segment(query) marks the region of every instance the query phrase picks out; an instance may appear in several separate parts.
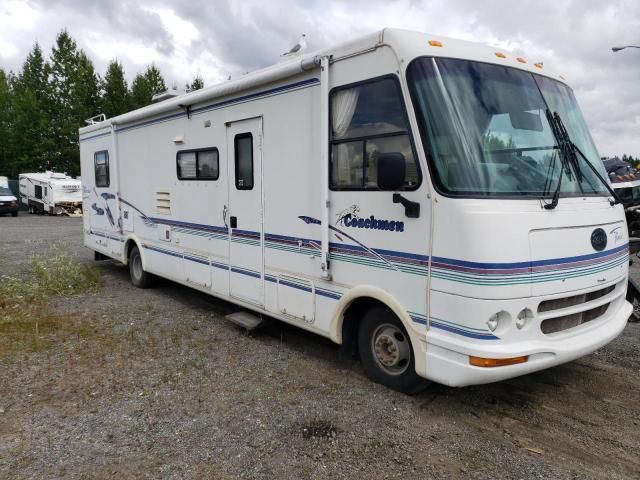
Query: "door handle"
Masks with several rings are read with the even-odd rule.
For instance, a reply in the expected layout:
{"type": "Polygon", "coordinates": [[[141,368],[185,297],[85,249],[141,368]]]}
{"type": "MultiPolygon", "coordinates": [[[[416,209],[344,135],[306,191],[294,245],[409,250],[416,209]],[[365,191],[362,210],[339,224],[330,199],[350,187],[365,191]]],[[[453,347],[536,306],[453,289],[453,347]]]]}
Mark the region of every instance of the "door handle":
{"type": "Polygon", "coordinates": [[[235,229],[236,227],[237,229],[237,217],[235,216],[230,216],[230,227],[235,229]]]}
{"type": "Polygon", "coordinates": [[[414,202],[404,197],[399,193],[393,193],[393,203],[398,203],[402,204],[405,208],[405,215],[409,218],[419,218],[420,214],[420,205],[418,202],[414,202]]]}

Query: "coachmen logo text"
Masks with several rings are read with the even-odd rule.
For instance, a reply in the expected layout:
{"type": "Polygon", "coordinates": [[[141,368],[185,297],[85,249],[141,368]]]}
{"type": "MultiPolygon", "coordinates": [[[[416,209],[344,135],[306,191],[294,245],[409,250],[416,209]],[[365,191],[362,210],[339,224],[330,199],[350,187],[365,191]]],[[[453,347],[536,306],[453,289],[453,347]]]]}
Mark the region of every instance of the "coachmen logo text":
{"type": "Polygon", "coordinates": [[[402,221],[379,219],[372,215],[366,218],[358,216],[360,209],[358,205],[352,205],[352,206],[344,210],[337,215],[338,219],[336,224],[342,225],[346,227],[391,231],[400,232],[404,232],[404,222],[402,221]]]}

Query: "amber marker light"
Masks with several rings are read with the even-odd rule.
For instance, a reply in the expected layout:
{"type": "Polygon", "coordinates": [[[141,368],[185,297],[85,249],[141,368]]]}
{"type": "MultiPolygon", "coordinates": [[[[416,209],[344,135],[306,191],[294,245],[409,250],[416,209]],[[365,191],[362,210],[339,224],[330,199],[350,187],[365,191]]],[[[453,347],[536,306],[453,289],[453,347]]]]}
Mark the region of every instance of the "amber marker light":
{"type": "Polygon", "coordinates": [[[430,46],[437,47],[443,47],[442,43],[440,41],[432,40],[431,40],[427,42],[430,46]]]}
{"type": "Polygon", "coordinates": [[[521,57],[517,57],[516,61],[517,60],[520,63],[526,63],[526,60],[525,59],[521,57]]]}
{"type": "Polygon", "coordinates": [[[537,68],[541,69],[543,68],[543,64],[541,63],[536,63],[533,65],[537,68]]]}
{"type": "Polygon", "coordinates": [[[469,363],[474,366],[487,368],[505,366],[519,364],[527,362],[529,357],[527,356],[523,356],[511,358],[502,358],[496,359],[471,356],[469,358],[469,363]]]}
{"type": "Polygon", "coordinates": [[[495,56],[499,58],[506,58],[506,55],[500,52],[495,52],[495,56]]]}

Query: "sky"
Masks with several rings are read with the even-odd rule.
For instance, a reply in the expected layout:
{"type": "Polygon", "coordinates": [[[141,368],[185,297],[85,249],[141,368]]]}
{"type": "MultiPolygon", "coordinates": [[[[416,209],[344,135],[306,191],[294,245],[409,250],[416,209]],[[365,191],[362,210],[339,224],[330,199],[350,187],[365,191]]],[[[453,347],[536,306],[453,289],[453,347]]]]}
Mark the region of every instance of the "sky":
{"type": "Polygon", "coordinates": [[[614,54],[610,47],[620,45],[640,45],[640,0],[527,0],[509,1],[487,0],[356,0],[346,1],[322,0],[293,1],[281,0],[0,0],[0,69],[19,71],[26,55],[37,40],[48,56],[57,33],[66,28],[103,75],[110,59],[116,58],[123,64],[129,81],[152,62],[160,68],[168,85],[182,86],[199,73],[207,85],[273,64],[305,33],[310,51],[322,48],[386,27],[397,27],[490,44],[560,68],[574,90],[601,155],[628,154],[640,157],[640,49],[627,49],[614,54]]]}

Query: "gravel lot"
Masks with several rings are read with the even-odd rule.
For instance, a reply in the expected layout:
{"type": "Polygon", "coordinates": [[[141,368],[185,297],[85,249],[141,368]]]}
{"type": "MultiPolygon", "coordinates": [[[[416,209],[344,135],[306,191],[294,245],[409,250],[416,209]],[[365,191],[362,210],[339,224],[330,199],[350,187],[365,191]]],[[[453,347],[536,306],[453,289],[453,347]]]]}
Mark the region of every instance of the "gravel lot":
{"type": "MultiPolygon", "coordinates": [[[[56,313],[83,327],[75,335],[54,336],[48,347],[39,351],[0,356],[0,478],[346,478],[515,478],[640,478],[640,408],[640,324],[629,324],[620,337],[602,350],[570,364],[499,384],[458,389],[435,385],[413,398],[369,382],[357,361],[341,358],[337,345],[275,321],[249,335],[221,318],[235,309],[233,305],[168,282],[148,291],[131,287],[125,267],[101,261],[102,287],[97,293],[50,299],[56,313]]],[[[28,275],[28,255],[38,246],[25,239],[65,241],[81,262],[93,263],[92,253],[82,247],[81,219],[22,215],[17,218],[0,217],[0,273],[28,275]]]]}

